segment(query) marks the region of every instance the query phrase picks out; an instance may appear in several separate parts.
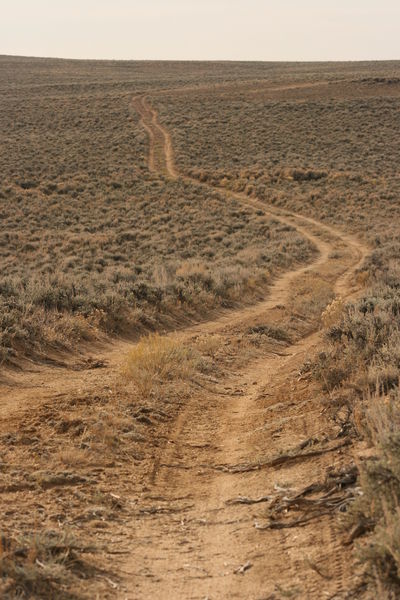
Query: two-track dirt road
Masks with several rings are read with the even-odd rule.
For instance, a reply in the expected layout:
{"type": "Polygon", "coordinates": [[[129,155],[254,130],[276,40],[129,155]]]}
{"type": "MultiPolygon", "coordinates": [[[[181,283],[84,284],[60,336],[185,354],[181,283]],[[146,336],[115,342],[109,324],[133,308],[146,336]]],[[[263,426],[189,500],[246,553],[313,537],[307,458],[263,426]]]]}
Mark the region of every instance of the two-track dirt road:
{"type": "MultiPolygon", "coordinates": [[[[242,366],[239,359],[219,383],[220,392],[195,394],[179,417],[166,450],[155,470],[147,492],[140,500],[141,510],[128,525],[132,530],[132,549],[123,568],[124,583],[120,598],[139,599],[160,598],[218,600],[234,598],[259,600],[269,598],[344,598],[352,586],[350,550],[343,546],[332,507],[315,512],[309,507],[321,505],[320,495],[305,498],[306,510],[302,512],[300,499],[289,521],[285,510],[276,513],[283,518],[271,522],[266,509],[283,502],[312,483],[322,482],[327,474],[334,478],[352,469],[352,455],[336,424],[326,414],[319,389],[306,378],[299,377],[299,370],[309,356],[316,352],[321,343],[319,333],[310,333],[280,353],[267,354],[242,366]]],[[[202,324],[186,334],[217,333],[230,345],[250,326],[279,322],[279,307],[287,305],[304,273],[331,276],[336,294],[344,298],[356,293],[355,274],[368,250],[356,240],[314,220],[272,209],[260,202],[242,195],[219,191],[295,227],[318,247],[319,255],[312,265],[296,269],[283,275],[273,286],[266,301],[245,310],[232,312],[216,321],[202,324]],[[332,269],[333,255],[338,249],[344,258],[332,269]]],[[[150,137],[149,168],[171,177],[192,181],[187,176],[178,174],[174,161],[170,136],[158,121],[157,114],[145,97],[135,97],[133,103],[150,137]]]]}
{"type": "MultiPolygon", "coordinates": [[[[320,334],[303,325],[293,343],[283,346],[271,344],[258,348],[255,358],[240,349],[249,329],[267,325],[278,326],[296,319],[290,304],[305,277],[323,278],[343,299],[357,293],[356,274],[368,251],[359,241],[320,222],[271,207],[247,196],[217,189],[229,202],[233,199],[293,227],[314,244],[318,252],[312,264],[297,267],[276,279],[264,301],[241,309],[222,311],[207,321],[180,329],[183,342],[195,344],[198,336],[216,336],[223,350],[219,378],[208,388],[194,389],[192,396],[170,427],[168,443],[157,446],[143,495],[134,494],[125,470],[115,474],[120,478],[122,492],[132,510],[125,509],[124,522],[118,524],[118,535],[123,541],[123,553],[115,555],[114,566],[118,586],[109,597],[136,599],[200,599],[344,598],[352,585],[350,549],[341,544],[342,535],[337,531],[335,509],[346,490],[322,488],[292,503],[293,496],[310,484],[323,481],[329,469],[331,480],[337,482],[350,471],[353,460],[350,447],[341,435],[340,425],[329,417],[320,389],[304,374],[298,374],[306,360],[321,347],[320,334]],[[322,497],[337,498],[336,504],[322,497]]],[[[106,389],[118,390],[121,366],[132,343],[116,340],[88,349],[58,365],[25,363],[22,370],[4,371],[0,380],[2,429],[6,431],[28,413],[33,416],[40,407],[59,398],[94,397],[106,389]],[[90,369],[89,352],[104,368],[90,369]]],[[[139,113],[150,140],[149,169],[199,186],[204,185],[177,171],[171,139],[148,100],[143,96],[133,98],[132,107],[139,113]]],[[[12,500],[18,508],[18,496],[12,500]]]]}

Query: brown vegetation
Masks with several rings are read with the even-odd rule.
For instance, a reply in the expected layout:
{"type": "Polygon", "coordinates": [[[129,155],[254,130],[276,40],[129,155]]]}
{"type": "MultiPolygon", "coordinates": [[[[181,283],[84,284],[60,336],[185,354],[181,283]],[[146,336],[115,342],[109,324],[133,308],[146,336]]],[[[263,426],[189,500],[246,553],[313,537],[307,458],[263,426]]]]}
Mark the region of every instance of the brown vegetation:
{"type": "MultiPolygon", "coordinates": [[[[11,82],[25,72],[25,61],[2,59],[1,134],[2,157],[1,162],[0,204],[2,216],[0,230],[0,256],[3,267],[0,283],[0,355],[4,361],[26,353],[45,355],[53,348],[71,348],[82,340],[94,340],[102,332],[132,334],[178,323],[185,315],[203,317],[215,308],[256,299],[277,271],[311,258],[314,248],[294,232],[213,192],[193,184],[169,181],[147,170],[148,140],[137,115],[130,107],[132,92],[124,78],[116,79],[111,88],[107,81],[83,85],[74,81],[67,85],[69,62],[52,76],[52,65],[33,61],[33,68],[41,66],[35,85],[28,80],[15,96],[11,82]]],[[[79,80],[82,75],[77,65],[74,77],[79,80]]]]}

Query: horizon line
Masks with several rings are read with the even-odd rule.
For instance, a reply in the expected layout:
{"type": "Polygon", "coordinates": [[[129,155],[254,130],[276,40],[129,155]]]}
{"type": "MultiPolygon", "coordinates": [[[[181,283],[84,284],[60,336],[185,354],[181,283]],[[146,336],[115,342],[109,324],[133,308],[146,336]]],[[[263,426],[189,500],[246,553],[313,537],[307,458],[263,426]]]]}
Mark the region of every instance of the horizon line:
{"type": "Polygon", "coordinates": [[[400,62],[400,58],[394,58],[376,59],[372,58],[354,59],[290,59],[277,59],[273,60],[269,59],[221,59],[217,58],[209,59],[200,59],[150,58],[80,58],[57,56],[50,56],[0,53],[0,58],[22,58],[27,59],[50,60],[73,61],[81,62],[85,61],[104,62],[144,62],[149,63],[153,62],[176,63],[273,63],[277,64],[282,63],[289,63],[296,64],[300,63],[307,64],[313,64],[317,63],[321,64],[330,63],[355,63],[400,62]]]}

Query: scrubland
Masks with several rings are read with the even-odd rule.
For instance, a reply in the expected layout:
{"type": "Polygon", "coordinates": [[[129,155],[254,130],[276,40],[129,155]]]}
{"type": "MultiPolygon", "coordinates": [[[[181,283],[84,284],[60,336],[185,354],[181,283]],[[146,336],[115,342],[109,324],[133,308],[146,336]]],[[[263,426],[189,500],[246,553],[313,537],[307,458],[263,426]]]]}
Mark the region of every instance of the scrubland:
{"type": "MultiPolygon", "coordinates": [[[[77,378],[99,373],[93,392],[82,393],[82,384],[65,395],[62,388],[38,409],[3,425],[1,441],[2,478],[1,493],[7,515],[2,527],[0,550],[1,593],[6,597],[72,597],[83,594],[86,577],[104,582],[105,590],[114,589],[103,572],[113,565],[93,560],[93,553],[103,553],[103,523],[121,524],[127,509],[118,491],[120,480],[133,470],[150,470],[154,448],[162,443],[148,433],[168,425],[190,394],[184,377],[178,387],[176,369],[170,388],[163,380],[171,371],[151,371],[149,360],[171,362],[175,351],[164,347],[160,337],[154,337],[154,353],[138,344],[138,354],[122,372],[133,384],[116,388],[102,373],[105,362],[77,359],[83,344],[105,340],[108,334],[133,338],[153,330],[174,328],[197,319],[209,318],[217,309],[243,305],[261,299],[274,277],[291,266],[311,260],[316,249],[294,229],[195,183],[172,181],[149,171],[147,162],[150,143],[131,104],[132,96],[155,88],[191,86],[199,83],[234,81],[242,67],[234,65],[229,73],[215,65],[130,64],[19,59],[4,57],[0,59],[0,110],[1,169],[0,192],[0,253],[2,268],[0,283],[0,350],[3,367],[12,364],[18,373],[21,359],[47,360],[70,355],[77,378]],[[10,507],[18,497],[18,509],[10,507]]],[[[212,360],[210,347],[201,354],[202,369],[212,360]]],[[[252,78],[266,70],[255,65],[246,77],[252,78]]]]}
{"type": "MultiPolygon", "coordinates": [[[[155,453],[168,439],[170,424],[193,393],[193,377],[202,377],[202,385],[219,376],[220,363],[231,368],[233,353],[251,356],[273,342],[277,351],[319,325],[325,328],[325,349],[302,371],[321,385],[329,412],[347,409],[344,434],[364,448],[358,466],[362,493],[342,520],[355,544],[370,595],[397,598],[400,582],[398,534],[400,520],[399,425],[400,329],[399,212],[400,76],[398,63],[317,64],[73,62],[1,57],[0,62],[0,261],[0,354],[3,364],[16,363],[22,357],[47,358],[57,349],[73,354],[85,343],[117,335],[130,338],[205,318],[222,308],[238,307],[260,299],[277,274],[312,259],[316,248],[293,229],[226,196],[224,190],[243,192],[270,205],[314,217],[357,235],[371,247],[371,254],[358,276],[366,288],[356,302],[333,301],[332,285],[328,277],[306,277],[287,307],[295,314],[281,323],[248,330],[238,343],[222,347],[220,336],[207,336],[190,346],[155,333],[136,344],[120,371],[121,384],[114,385],[100,375],[95,395],[77,390],[68,396],[60,393],[1,436],[2,494],[9,505],[0,540],[0,574],[3,597],[70,598],[84,596],[88,578],[102,582],[101,597],[112,597],[115,583],[109,576],[113,554],[100,564],[95,557],[110,540],[109,527],[119,530],[131,509],[120,489],[136,469],[140,491],[153,467],[155,453]],[[220,190],[164,177],[148,170],[149,141],[138,116],[130,107],[133,95],[146,93],[171,136],[177,169],[220,190]],[[12,505],[16,494],[23,496],[16,511],[12,505]]],[[[84,372],[104,365],[82,364],[84,372]]]]}
{"type": "MultiPolygon", "coordinates": [[[[1,143],[2,147],[0,195],[1,211],[0,254],[3,267],[0,284],[1,302],[0,350],[3,361],[25,354],[47,355],[53,349],[70,348],[81,340],[97,339],[104,332],[132,335],[164,325],[178,324],[185,316],[204,317],[210,310],[257,298],[275,273],[297,262],[308,261],[314,249],[294,231],[224,198],[199,186],[168,181],[147,170],[148,139],[130,105],[133,90],[123,78],[108,82],[106,73],[115,71],[109,66],[99,83],[91,69],[74,72],[74,81],[68,84],[68,65],[55,70],[54,82],[46,63],[32,62],[38,73],[34,83],[28,78],[32,76],[24,61],[13,63],[3,59],[1,106],[1,143]],[[26,79],[18,80],[26,68],[26,79]],[[90,82],[80,82],[87,75],[90,82]]],[[[135,80],[135,70],[131,67],[135,88],[141,85],[151,89],[152,83],[135,80]]]]}

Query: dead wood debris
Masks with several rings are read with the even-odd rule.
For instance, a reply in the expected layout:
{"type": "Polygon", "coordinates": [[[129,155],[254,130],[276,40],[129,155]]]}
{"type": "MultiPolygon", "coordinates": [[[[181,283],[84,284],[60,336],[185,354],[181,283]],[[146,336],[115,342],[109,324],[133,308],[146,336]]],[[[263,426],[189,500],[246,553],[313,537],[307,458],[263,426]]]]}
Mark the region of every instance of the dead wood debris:
{"type": "Polygon", "coordinates": [[[250,497],[240,496],[236,498],[228,500],[225,503],[228,505],[232,505],[241,504],[250,505],[257,504],[270,501],[273,497],[270,495],[265,495],[267,496],[262,496],[258,498],[254,499],[248,498],[250,497]]]}
{"type": "Polygon", "coordinates": [[[311,521],[327,514],[337,511],[344,511],[360,492],[359,488],[355,486],[359,469],[353,464],[337,472],[328,472],[324,482],[316,482],[300,490],[294,490],[276,487],[277,493],[271,501],[268,507],[268,521],[263,524],[256,522],[255,528],[261,530],[291,528],[305,525],[311,521]],[[301,513],[296,517],[291,519],[285,517],[294,512],[301,513]]]}
{"type": "Polygon", "coordinates": [[[171,514],[184,512],[193,508],[194,504],[176,507],[172,506],[152,506],[140,508],[137,512],[138,515],[144,515],[167,514],[171,514]]]}
{"type": "Polygon", "coordinates": [[[211,388],[205,385],[194,379],[190,379],[190,382],[194,385],[203,389],[208,392],[212,394],[223,396],[241,396],[244,394],[243,390],[229,391],[223,391],[216,389],[211,388]]]}
{"type": "MultiPolygon", "coordinates": [[[[256,471],[264,468],[268,468],[280,466],[286,463],[290,463],[315,457],[326,453],[335,451],[352,443],[350,439],[344,439],[338,443],[330,446],[304,452],[303,448],[309,445],[304,442],[293,450],[287,453],[279,455],[273,459],[265,460],[261,460],[257,462],[249,463],[241,463],[234,465],[229,465],[223,464],[211,466],[212,469],[228,473],[240,473],[256,471]]],[[[202,464],[201,467],[210,468],[211,465],[202,464]]]]}
{"type": "Polygon", "coordinates": [[[249,561],[246,562],[246,563],[234,570],[234,574],[243,574],[247,571],[253,566],[251,562],[249,561]]]}

